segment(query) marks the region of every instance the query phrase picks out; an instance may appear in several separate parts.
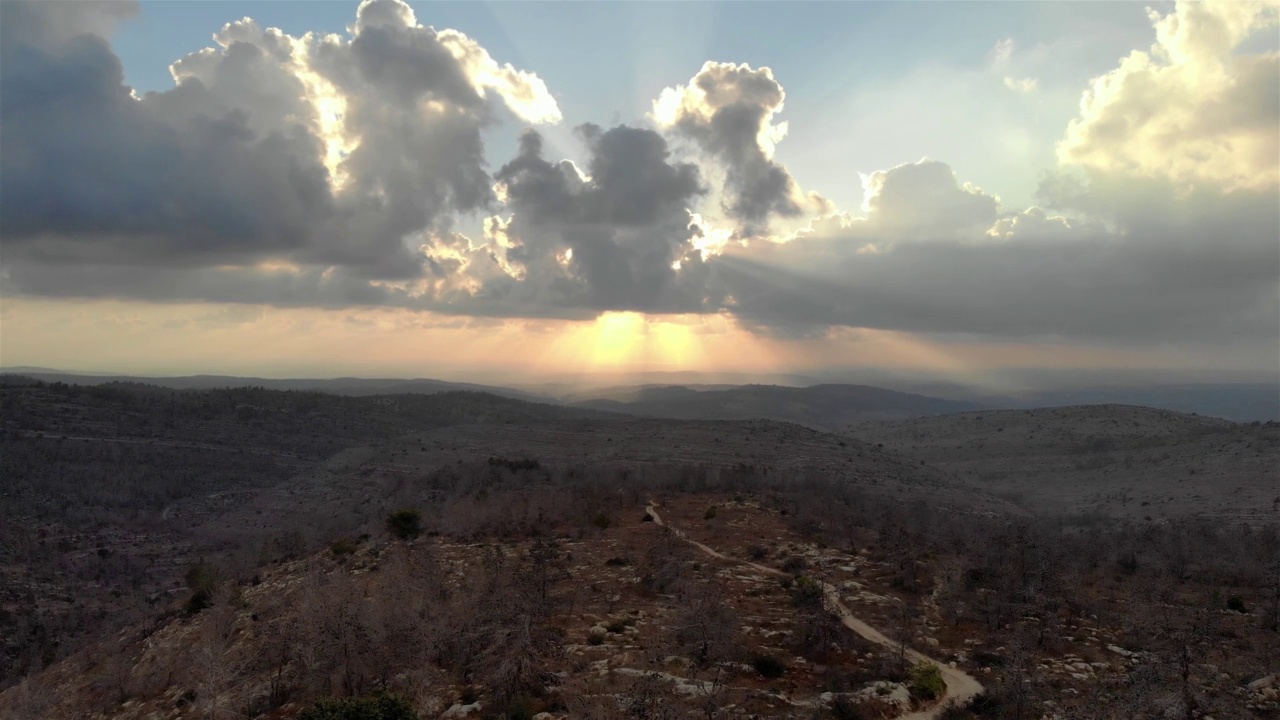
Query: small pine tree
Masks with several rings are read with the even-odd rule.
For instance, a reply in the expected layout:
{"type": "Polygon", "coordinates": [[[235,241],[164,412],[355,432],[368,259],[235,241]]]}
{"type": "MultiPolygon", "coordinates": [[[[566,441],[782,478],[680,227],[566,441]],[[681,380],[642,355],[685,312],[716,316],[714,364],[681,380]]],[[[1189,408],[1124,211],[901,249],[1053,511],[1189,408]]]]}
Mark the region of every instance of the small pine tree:
{"type": "Polygon", "coordinates": [[[387,529],[395,537],[402,540],[410,540],[418,537],[422,531],[420,513],[414,509],[404,509],[391,513],[387,519],[387,529]]]}
{"type": "Polygon", "coordinates": [[[924,700],[932,700],[942,696],[946,691],[946,683],[938,667],[931,662],[923,661],[912,667],[908,688],[912,697],[924,700]]]}

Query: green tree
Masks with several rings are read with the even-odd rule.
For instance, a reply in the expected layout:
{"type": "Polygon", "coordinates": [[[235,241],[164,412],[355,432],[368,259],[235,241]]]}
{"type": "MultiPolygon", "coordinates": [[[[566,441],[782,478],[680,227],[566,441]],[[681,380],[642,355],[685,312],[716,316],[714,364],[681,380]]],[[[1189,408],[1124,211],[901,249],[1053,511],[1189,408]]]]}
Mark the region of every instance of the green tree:
{"type": "Polygon", "coordinates": [[[420,513],[414,509],[403,509],[391,513],[387,519],[387,528],[390,533],[397,538],[404,540],[417,538],[422,532],[420,513]]]}

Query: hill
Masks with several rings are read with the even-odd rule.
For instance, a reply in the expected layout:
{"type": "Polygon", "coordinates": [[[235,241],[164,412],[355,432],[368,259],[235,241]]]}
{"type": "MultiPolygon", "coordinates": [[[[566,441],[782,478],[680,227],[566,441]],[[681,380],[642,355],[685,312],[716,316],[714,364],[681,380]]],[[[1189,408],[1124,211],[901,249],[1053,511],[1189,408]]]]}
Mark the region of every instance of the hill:
{"type": "Polygon", "coordinates": [[[329,379],[282,379],[213,375],[159,377],[106,374],[78,374],[40,368],[21,367],[3,370],[6,375],[15,375],[50,383],[60,382],[79,385],[97,385],[111,383],[134,383],[181,390],[204,390],[253,387],[274,390],[286,390],[318,392],[349,396],[391,395],[398,394],[431,394],[460,391],[479,392],[534,402],[549,402],[550,397],[511,388],[428,379],[387,379],[346,377],[329,379]]]}
{"type": "Polygon", "coordinates": [[[1194,514],[1256,520],[1276,519],[1280,512],[1280,423],[1240,423],[1149,408],[1118,405],[1096,405],[1028,410],[984,411],[883,423],[862,423],[848,428],[848,435],[953,474],[956,478],[981,487],[1036,513],[1100,513],[1119,516],[1163,518],[1194,514]]]}
{"type": "Polygon", "coordinates": [[[536,404],[474,392],[358,397],[256,388],[179,390],[129,383],[66,385],[6,376],[0,387],[0,584],[0,683],[72,648],[103,625],[136,616],[164,598],[190,562],[203,555],[232,564],[253,566],[261,555],[302,549],[312,534],[333,527],[332,507],[310,519],[293,509],[267,523],[256,521],[235,527],[214,523],[296,476],[306,478],[333,455],[417,431],[457,424],[542,423],[560,418],[605,417],[591,411],[536,404]]]}
{"type": "Polygon", "coordinates": [[[818,476],[868,488],[891,497],[929,497],[943,506],[1017,512],[1011,505],[851,440],[784,423],[640,420],[586,409],[536,404],[474,392],[356,397],[254,388],[185,391],[124,382],[85,386],[27,381],[10,376],[0,387],[0,473],[6,480],[0,499],[0,642],[5,656],[0,678],[11,678],[64,654],[103,629],[143,616],[177,590],[186,567],[202,557],[232,568],[252,568],[264,558],[287,556],[313,548],[336,535],[367,530],[397,506],[440,502],[441,479],[464,468],[501,468],[528,462],[560,471],[605,473],[620,492],[636,477],[676,474],[694,484],[737,472],[760,472],[793,479],[818,476]]]}
{"type": "MultiPolygon", "coordinates": [[[[652,417],[682,419],[768,419],[792,422],[815,428],[836,430],[855,422],[909,418],[978,409],[984,406],[968,401],[949,400],[861,385],[828,384],[805,387],[789,387],[773,385],[749,385],[713,390],[696,390],[681,386],[648,386],[637,388],[633,400],[597,399],[577,402],[575,406],[652,417]]],[[[616,388],[611,394],[616,397],[621,395],[616,388]]]]}

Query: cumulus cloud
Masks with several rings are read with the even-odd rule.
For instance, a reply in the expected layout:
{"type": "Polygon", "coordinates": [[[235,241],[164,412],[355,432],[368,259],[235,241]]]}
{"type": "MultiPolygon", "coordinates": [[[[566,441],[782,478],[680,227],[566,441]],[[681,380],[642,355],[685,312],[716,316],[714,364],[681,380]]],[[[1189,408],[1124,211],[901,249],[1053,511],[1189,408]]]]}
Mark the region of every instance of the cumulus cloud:
{"type": "MultiPolygon", "coordinates": [[[[368,0],[360,5],[350,36],[308,34],[296,38],[246,19],[226,25],[215,37],[216,45],[173,63],[174,89],[137,98],[125,84],[120,61],[100,33],[105,5],[5,2],[0,67],[0,138],[6,157],[0,169],[0,214],[8,264],[21,263],[252,268],[265,263],[305,266],[321,273],[333,268],[356,277],[393,280],[423,276],[428,264],[415,245],[432,232],[448,228],[458,213],[486,210],[494,204],[480,132],[496,118],[488,93],[529,121],[559,120],[556,104],[536,75],[499,65],[465,34],[418,25],[411,9],[399,0],[368,0]]],[[[22,290],[29,273],[10,267],[9,281],[22,290]]]]}
{"type": "Polygon", "coordinates": [[[514,277],[495,278],[474,298],[462,303],[497,303],[508,306],[507,313],[541,305],[588,308],[596,310],[623,309],[669,312],[701,309],[702,260],[693,243],[696,231],[688,209],[705,191],[696,165],[673,162],[665,139],[653,130],[621,126],[606,130],[587,123],[575,131],[590,151],[585,173],[568,161],[551,162],[545,158],[542,137],[532,130],[523,134],[518,155],[495,174],[512,216],[500,224],[505,262],[517,269],[514,277]]]}
{"type": "Polygon", "coordinates": [[[665,89],[654,103],[651,115],[661,128],[694,142],[699,148],[722,164],[727,174],[727,193],[724,210],[732,218],[743,223],[745,235],[760,232],[770,215],[793,217],[801,215],[811,203],[821,206],[823,202],[819,197],[806,198],[786,168],[772,159],[776,145],[787,133],[787,123],[773,121],[783,107],[786,92],[768,67],[754,69],[745,64],[707,62],[688,84],[665,89]]]}
{"type": "MultiPolygon", "coordinates": [[[[1280,264],[1280,211],[1274,205],[1212,195],[1191,198],[1169,194],[1137,216],[1111,218],[1112,222],[1077,221],[1034,208],[1019,213],[1005,211],[988,195],[968,206],[937,202],[941,185],[904,186],[886,215],[872,194],[867,203],[875,209],[865,218],[828,217],[790,243],[731,248],[714,263],[734,313],[752,326],[777,333],[820,332],[834,325],[935,333],[1086,338],[1129,343],[1273,336],[1278,322],[1276,269],[1280,264]],[[904,225],[888,220],[910,214],[914,206],[922,217],[972,219],[967,232],[955,232],[950,225],[904,225]],[[1223,227],[1232,227],[1229,252],[1216,243],[1223,227]]],[[[953,181],[949,195],[971,194],[953,181]]]]}
{"type": "Polygon", "coordinates": [[[943,235],[966,234],[977,228],[987,228],[996,219],[998,200],[969,183],[960,184],[950,167],[946,163],[925,159],[917,163],[904,165],[885,171],[878,171],[864,179],[865,203],[869,222],[878,230],[890,236],[921,236],[938,237],[943,235]]]}
{"type": "MultiPolygon", "coordinates": [[[[806,195],[772,151],[787,131],[778,118],[786,93],[768,68],[708,62],[687,84],[666,89],[652,107],[656,128],[581,124],[574,133],[586,152],[581,165],[551,156],[539,131],[525,130],[515,156],[489,170],[481,132],[506,118],[534,124],[562,119],[554,97],[535,74],[499,62],[462,32],[429,28],[400,0],[362,2],[348,34],[292,36],[245,19],[223,26],[211,47],[178,59],[171,67],[175,88],[135,97],[106,39],[127,6],[0,2],[0,232],[5,292],[37,295],[233,302],[316,307],[388,306],[468,316],[586,318],[607,310],[724,314],[764,333],[821,335],[836,326],[1009,337],[1097,338],[1116,343],[1275,337],[1280,293],[1276,54],[1241,52],[1245,39],[1275,16],[1254,6],[1184,6],[1154,19],[1158,43],[1094,82],[1058,150],[1063,165],[1045,176],[1042,206],[1018,210],[963,179],[945,162],[926,159],[847,178],[865,194],[861,208],[837,209],[817,195],[806,195]],[[470,238],[458,219],[470,215],[484,226],[470,238]]],[[[1016,47],[1010,39],[991,51],[993,76],[1028,90],[1012,67],[1016,47]]]]}
{"type": "Polygon", "coordinates": [[[1072,121],[1058,148],[1059,160],[1105,174],[1166,180],[1183,187],[1275,188],[1280,182],[1280,52],[1242,52],[1242,44],[1260,30],[1274,27],[1280,17],[1276,3],[1222,2],[1180,2],[1168,15],[1148,11],[1156,32],[1156,41],[1149,51],[1133,51],[1117,68],[1093,81],[1081,100],[1080,117],[1072,121]]]}

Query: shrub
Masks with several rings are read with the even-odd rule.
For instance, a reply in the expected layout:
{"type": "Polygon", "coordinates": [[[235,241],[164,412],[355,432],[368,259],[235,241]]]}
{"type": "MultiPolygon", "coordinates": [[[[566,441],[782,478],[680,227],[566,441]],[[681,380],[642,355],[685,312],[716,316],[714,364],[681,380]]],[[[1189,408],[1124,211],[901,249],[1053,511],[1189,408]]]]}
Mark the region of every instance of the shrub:
{"type": "Polygon", "coordinates": [[[525,696],[516,696],[509,701],[505,715],[508,720],[532,720],[537,711],[532,699],[525,696]]]}
{"type": "Polygon", "coordinates": [[[470,705],[480,700],[480,692],[475,686],[466,686],[462,691],[459,698],[459,702],[464,705],[470,705]]]}
{"type": "Polygon", "coordinates": [[[830,710],[832,717],[838,720],[861,720],[864,716],[861,710],[849,699],[842,697],[837,697],[831,703],[830,710]]]}
{"type": "Polygon", "coordinates": [[[321,700],[301,713],[298,720],[420,720],[408,701],[393,695],[377,695],[370,697],[321,700]]]}
{"type": "Polygon", "coordinates": [[[595,526],[602,530],[606,530],[612,526],[612,519],[605,513],[600,511],[594,518],[592,522],[595,526]]]}
{"type": "Polygon", "coordinates": [[[605,565],[608,566],[621,567],[630,566],[632,563],[631,559],[623,556],[611,557],[605,561],[605,565]]]}
{"type": "Polygon", "coordinates": [[[751,559],[756,561],[763,560],[768,554],[768,548],[758,545],[754,545],[748,548],[748,555],[751,559]]]}
{"type": "Polygon", "coordinates": [[[771,655],[760,655],[753,658],[752,663],[753,668],[763,677],[773,679],[782,677],[785,671],[785,667],[779,659],[771,655]]]}
{"type": "Polygon", "coordinates": [[[1241,613],[1248,613],[1247,607],[1242,596],[1236,595],[1232,595],[1227,599],[1226,604],[1227,609],[1241,613]]]}
{"type": "Polygon", "coordinates": [[[623,619],[618,619],[610,622],[606,627],[607,631],[613,633],[622,633],[633,622],[623,619]]]}
{"type": "Polygon", "coordinates": [[[185,612],[189,615],[194,615],[213,606],[213,595],[211,591],[201,590],[196,590],[188,600],[185,606],[185,612]]]}
{"type": "Polygon", "coordinates": [[[717,515],[717,510],[715,506],[711,506],[705,511],[704,516],[704,520],[709,520],[714,519],[717,515]]]}
{"type": "Polygon", "coordinates": [[[994,668],[1005,667],[1007,660],[1006,656],[990,651],[981,649],[973,651],[972,655],[973,661],[980,666],[988,666],[994,668]]]}
{"type": "Polygon", "coordinates": [[[188,614],[195,614],[212,606],[214,594],[221,582],[220,574],[214,566],[202,561],[190,567],[185,576],[186,585],[192,592],[185,609],[188,614]]]}
{"type": "Polygon", "coordinates": [[[1000,712],[1000,702],[998,696],[993,694],[990,690],[983,690],[971,698],[968,704],[968,710],[979,718],[994,718],[999,716],[1000,712]]]}
{"type": "Polygon", "coordinates": [[[970,720],[972,716],[964,707],[953,702],[949,702],[942,708],[941,713],[937,716],[938,720],[970,720]]]}
{"type": "Polygon", "coordinates": [[[802,575],[796,581],[791,589],[792,603],[795,607],[810,607],[821,605],[823,600],[823,589],[820,583],[802,575]]]}
{"type": "Polygon", "coordinates": [[[932,700],[942,696],[946,690],[946,684],[938,667],[930,662],[922,661],[912,668],[908,689],[913,698],[924,700],[932,700]]]}
{"type": "Polygon", "coordinates": [[[809,566],[805,558],[792,556],[785,559],[781,566],[782,571],[795,575],[799,575],[809,566]]]}
{"type": "Polygon", "coordinates": [[[403,509],[389,514],[386,522],[388,531],[398,539],[405,540],[417,538],[422,532],[420,513],[414,509],[403,509]]]}
{"type": "Polygon", "coordinates": [[[357,548],[356,544],[351,540],[347,538],[339,538],[331,543],[330,548],[332,554],[339,557],[352,554],[357,548]]]}
{"type": "Polygon", "coordinates": [[[590,646],[598,646],[603,644],[605,640],[605,636],[597,632],[588,635],[587,641],[590,646]]]}

